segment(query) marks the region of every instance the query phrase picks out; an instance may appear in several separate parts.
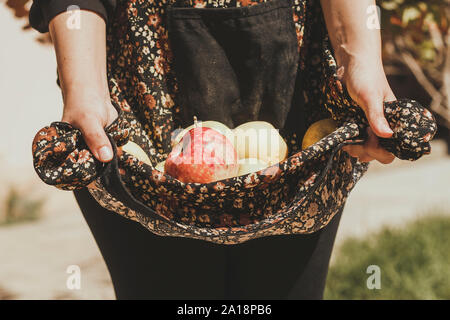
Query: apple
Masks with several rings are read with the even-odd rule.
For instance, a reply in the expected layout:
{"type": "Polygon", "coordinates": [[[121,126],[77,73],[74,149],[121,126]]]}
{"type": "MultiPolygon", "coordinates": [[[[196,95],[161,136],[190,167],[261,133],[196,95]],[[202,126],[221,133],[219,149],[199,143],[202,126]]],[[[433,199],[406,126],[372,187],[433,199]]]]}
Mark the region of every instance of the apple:
{"type": "Polygon", "coordinates": [[[237,175],[239,168],[237,153],[231,141],[225,135],[211,128],[194,125],[183,137],[179,143],[174,146],[165,163],[165,172],[169,175],[183,182],[188,182],[207,183],[233,177],[237,175]]]}
{"type": "Polygon", "coordinates": [[[333,119],[329,118],[327,119],[323,119],[313,123],[307,130],[303,138],[302,143],[302,149],[305,149],[312,145],[333,132],[337,129],[337,123],[333,119]]]}
{"type": "Polygon", "coordinates": [[[234,132],[236,150],[240,159],[251,158],[257,158],[270,166],[286,159],[288,152],[287,144],[276,129],[270,123],[263,121],[252,121],[240,125],[233,130],[234,132]]]}
{"type": "Polygon", "coordinates": [[[256,158],[247,158],[245,159],[241,159],[238,161],[239,165],[239,169],[238,176],[245,175],[254,172],[256,172],[262,169],[269,167],[268,163],[256,158]]]}

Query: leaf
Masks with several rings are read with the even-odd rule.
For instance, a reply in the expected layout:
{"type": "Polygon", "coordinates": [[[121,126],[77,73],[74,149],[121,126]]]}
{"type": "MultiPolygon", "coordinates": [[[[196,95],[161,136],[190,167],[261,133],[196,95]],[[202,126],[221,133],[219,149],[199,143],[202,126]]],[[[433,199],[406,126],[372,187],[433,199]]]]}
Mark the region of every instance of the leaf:
{"type": "Polygon", "coordinates": [[[436,52],[434,44],[431,40],[426,40],[422,42],[419,51],[420,49],[420,56],[421,60],[425,60],[432,61],[436,58],[436,52]]]}
{"type": "Polygon", "coordinates": [[[403,1],[398,1],[392,0],[394,1],[380,1],[380,4],[383,9],[391,11],[396,10],[403,1]]]}
{"type": "Polygon", "coordinates": [[[409,22],[417,19],[421,17],[421,12],[415,7],[409,7],[405,9],[404,10],[402,16],[402,24],[406,26],[407,24],[408,26],[409,22]]]}
{"type": "Polygon", "coordinates": [[[26,6],[29,1],[30,0],[9,0],[7,1],[6,2],[6,6],[13,10],[15,16],[19,18],[24,18],[28,17],[29,10],[26,7],[26,6]]]}

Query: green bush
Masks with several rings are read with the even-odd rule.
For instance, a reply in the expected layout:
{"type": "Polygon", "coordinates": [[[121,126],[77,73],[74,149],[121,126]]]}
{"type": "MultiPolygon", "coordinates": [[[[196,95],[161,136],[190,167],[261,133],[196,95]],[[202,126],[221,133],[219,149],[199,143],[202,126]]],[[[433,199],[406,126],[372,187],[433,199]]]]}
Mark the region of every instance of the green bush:
{"type": "Polygon", "coordinates": [[[450,19],[448,15],[449,11],[450,1],[446,0],[430,0],[426,1],[412,0],[385,0],[381,1],[377,1],[381,9],[381,23],[384,36],[400,36],[407,39],[407,46],[415,55],[422,64],[433,63],[437,58],[440,48],[443,44],[439,41],[445,41],[445,36],[448,31],[450,19]]]}
{"type": "Polygon", "coordinates": [[[427,217],[417,221],[401,229],[385,229],[364,239],[347,239],[338,252],[335,263],[330,267],[324,299],[450,299],[450,217],[436,215],[427,217]],[[367,289],[366,281],[371,274],[366,273],[367,267],[371,265],[378,265],[381,271],[381,289],[367,289]]]}
{"type": "Polygon", "coordinates": [[[24,192],[19,192],[15,187],[11,187],[9,192],[5,200],[4,211],[3,217],[0,220],[0,225],[6,225],[21,222],[36,220],[42,215],[42,211],[45,200],[43,199],[31,199],[28,194],[24,192]]]}

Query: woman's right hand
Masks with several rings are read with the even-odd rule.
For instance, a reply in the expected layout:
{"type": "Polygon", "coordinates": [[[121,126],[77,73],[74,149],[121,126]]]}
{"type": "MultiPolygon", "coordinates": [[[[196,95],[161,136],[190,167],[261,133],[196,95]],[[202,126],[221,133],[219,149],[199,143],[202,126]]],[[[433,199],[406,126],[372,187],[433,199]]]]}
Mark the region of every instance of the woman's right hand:
{"type": "Polygon", "coordinates": [[[100,98],[94,93],[90,93],[82,92],[73,97],[65,97],[65,102],[62,121],[69,123],[80,130],[87,145],[90,150],[97,159],[102,162],[109,162],[113,156],[112,146],[105,132],[104,128],[113,122],[117,118],[118,113],[109,99],[104,100],[100,98]]]}
{"type": "Polygon", "coordinates": [[[64,100],[64,108],[62,120],[81,130],[83,137],[94,156],[101,162],[109,162],[113,156],[112,147],[104,129],[116,119],[118,114],[111,102],[107,80],[106,61],[106,29],[105,22],[100,16],[93,12],[82,9],[79,13],[80,19],[79,24],[75,27],[69,23],[74,12],[65,12],[56,16],[50,21],[49,30],[55,49],[58,67],[58,73],[64,100]]]}

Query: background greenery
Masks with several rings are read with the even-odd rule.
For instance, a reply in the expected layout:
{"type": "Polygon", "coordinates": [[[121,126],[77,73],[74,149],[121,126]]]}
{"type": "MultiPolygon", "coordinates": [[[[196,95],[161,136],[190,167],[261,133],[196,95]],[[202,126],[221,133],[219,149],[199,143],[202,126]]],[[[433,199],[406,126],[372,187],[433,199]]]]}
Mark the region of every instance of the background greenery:
{"type": "Polygon", "coordinates": [[[32,197],[29,192],[21,190],[13,186],[9,190],[5,198],[3,206],[1,206],[0,215],[0,226],[8,225],[23,222],[33,221],[39,219],[42,215],[46,199],[44,198],[37,199],[36,197],[32,197]]]}
{"type": "MultiPolygon", "coordinates": [[[[423,103],[429,103],[429,108],[434,112],[441,127],[448,133],[450,126],[450,0],[429,0],[425,1],[411,0],[378,0],[377,3],[381,9],[381,23],[383,42],[384,63],[388,74],[404,74],[412,76],[424,92],[425,97],[420,97],[423,103]]],[[[416,89],[410,86],[408,94],[416,89]]],[[[450,133],[446,137],[450,143],[450,133]]]]}
{"type": "Polygon", "coordinates": [[[325,299],[450,299],[450,218],[439,215],[436,211],[434,216],[430,216],[412,223],[402,229],[385,229],[377,234],[371,235],[364,239],[347,239],[338,251],[335,262],[331,267],[328,275],[325,299]],[[378,265],[381,270],[381,289],[369,290],[366,285],[367,278],[371,275],[366,272],[368,265],[378,265]]]}

